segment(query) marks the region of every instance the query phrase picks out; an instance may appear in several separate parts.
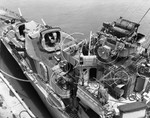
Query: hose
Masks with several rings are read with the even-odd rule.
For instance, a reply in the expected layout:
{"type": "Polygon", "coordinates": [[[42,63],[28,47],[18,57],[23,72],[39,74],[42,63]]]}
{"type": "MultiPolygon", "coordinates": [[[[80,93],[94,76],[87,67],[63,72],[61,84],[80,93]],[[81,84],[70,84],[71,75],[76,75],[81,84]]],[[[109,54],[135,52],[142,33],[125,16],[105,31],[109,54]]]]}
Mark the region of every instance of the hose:
{"type": "Polygon", "coordinates": [[[26,80],[19,78],[13,76],[9,74],[1,69],[0,68],[0,72],[9,77],[15,80],[25,82],[32,82],[32,80],[26,80]]]}
{"type": "MultiPolygon", "coordinates": [[[[24,112],[28,113],[26,110],[22,110],[19,114],[19,118],[25,118],[20,115],[24,112]]],[[[32,118],[37,118],[39,117],[35,117],[29,116],[32,118]]]]}

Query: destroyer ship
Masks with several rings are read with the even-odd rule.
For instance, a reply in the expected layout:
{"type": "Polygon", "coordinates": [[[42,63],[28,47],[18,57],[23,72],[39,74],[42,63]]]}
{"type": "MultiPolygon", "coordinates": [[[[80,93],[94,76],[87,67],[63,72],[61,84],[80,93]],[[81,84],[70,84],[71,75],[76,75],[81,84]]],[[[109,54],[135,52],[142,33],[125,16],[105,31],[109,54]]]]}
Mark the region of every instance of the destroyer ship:
{"type": "Polygon", "coordinates": [[[150,64],[148,47],[142,47],[146,40],[144,35],[138,32],[140,24],[120,17],[119,19],[111,23],[103,23],[101,30],[96,33],[91,33],[89,40],[77,40],[70,35],[64,32],[58,27],[54,27],[47,25],[42,19],[43,25],[34,21],[29,21],[22,17],[22,14],[19,15],[13,12],[3,8],[0,12],[1,27],[0,28],[1,37],[0,37],[2,45],[7,49],[14,58],[37,92],[45,104],[52,115],[56,118],[149,118],[150,100],[150,84],[149,80],[150,74],[150,64]]]}

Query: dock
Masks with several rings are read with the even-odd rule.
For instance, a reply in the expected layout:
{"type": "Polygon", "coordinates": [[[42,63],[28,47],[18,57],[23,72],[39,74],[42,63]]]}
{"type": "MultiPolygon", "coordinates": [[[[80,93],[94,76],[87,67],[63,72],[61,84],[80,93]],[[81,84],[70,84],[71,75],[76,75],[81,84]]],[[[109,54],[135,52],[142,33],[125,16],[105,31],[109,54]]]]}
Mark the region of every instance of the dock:
{"type": "Polygon", "coordinates": [[[7,80],[4,75],[0,72],[0,118],[36,118],[35,116],[28,107],[25,103],[20,97],[11,85],[7,80]]]}

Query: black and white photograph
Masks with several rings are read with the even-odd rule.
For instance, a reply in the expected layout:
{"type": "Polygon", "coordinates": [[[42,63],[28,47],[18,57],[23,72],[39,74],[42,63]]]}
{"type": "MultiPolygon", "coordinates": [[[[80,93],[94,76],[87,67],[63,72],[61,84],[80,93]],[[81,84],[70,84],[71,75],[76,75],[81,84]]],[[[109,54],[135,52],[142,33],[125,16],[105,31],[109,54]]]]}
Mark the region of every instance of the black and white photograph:
{"type": "Polygon", "coordinates": [[[0,118],[150,118],[150,0],[0,0],[0,118]]]}

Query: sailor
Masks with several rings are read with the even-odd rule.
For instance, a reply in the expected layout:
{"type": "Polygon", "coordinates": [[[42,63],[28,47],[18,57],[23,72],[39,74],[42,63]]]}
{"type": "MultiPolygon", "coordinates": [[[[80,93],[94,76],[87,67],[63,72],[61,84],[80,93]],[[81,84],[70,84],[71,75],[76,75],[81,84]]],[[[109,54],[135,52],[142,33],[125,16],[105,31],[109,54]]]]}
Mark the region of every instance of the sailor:
{"type": "Polygon", "coordinates": [[[77,85],[78,81],[76,78],[76,80],[74,79],[70,79],[70,89],[71,87],[70,94],[70,107],[72,111],[72,113],[78,114],[76,112],[79,107],[79,105],[77,97],[77,93],[78,87],[77,88],[78,83],[77,85]]]}
{"type": "Polygon", "coordinates": [[[57,34],[55,33],[51,34],[50,32],[49,34],[45,34],[48,36],[44,38],[47,38],[45,39],[47,47],[48,46],[53,47],[57,41],[57,34]]]}
{"type": "Polygon", "coordinates": [[[50,41],[47,41],[47,45],[50,46],[51,43],[55,43],[54,42],[52,38],[52,36],[48,35],[48,40],[50,41]]]}
{"type": "Polygon", "coordinates": [[[51,43],[56,43],[57,41],[57,32],[56,34],[54,31],[53,36],[50,40],[51,40],[51,43]]]}
{"type": "Polygon", "coordinates": [[[100,84],[99,87],[98,92],[98,96],[97,96],[99,100],[102,104],[103,105],[107,103],[108,99],[108,93],[106,89],[105,89],[103,85],[100,84]]]}
{"type": "Polygon", "coordinates": [[[54,48],[54,40],[52,39],[52,35],[50,34],[45,34],[44,38],[42,39],[41,44],[44,50],[49,51],[53,50],[52,49],[53,46],[54,48]]]}

